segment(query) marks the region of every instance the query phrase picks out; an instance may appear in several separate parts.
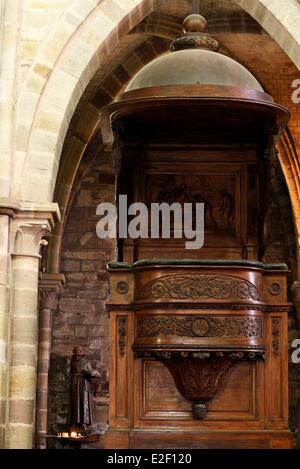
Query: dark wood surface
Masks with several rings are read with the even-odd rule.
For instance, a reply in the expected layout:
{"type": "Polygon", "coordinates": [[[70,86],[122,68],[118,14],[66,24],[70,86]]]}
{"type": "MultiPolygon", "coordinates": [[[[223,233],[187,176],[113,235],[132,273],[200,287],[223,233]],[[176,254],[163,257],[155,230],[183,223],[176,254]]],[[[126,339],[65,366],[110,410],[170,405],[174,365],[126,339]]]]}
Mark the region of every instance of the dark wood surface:
{"type": "MultiPolygon", "coordinates": [[[[128,444],[147,448],[147,431],[155,432],[156,447],[173,447],[177,431],[185,436],[178,445],[186,444],[190,447],[262,447],[291,447],[292,437],[288,432],[287,359],[287,314],[290,306],[286,301],[286,270],[267,270],[255,267],[223,266],[197,266],[147,265],[131,269],[113,269],[109,271],[111,292],[110,321],[111,346],[110,357],[110,429],[106,439],[106,445],[118,445],[121,434],[114,432],[119,429],[128,433],[128,444]],[[173,352],[179,351],[245,351],[244,359],[234,362],[217,394],[207,403],[207,414],[203,420],[194,420],[191,408],[191,402],[182,395],[164,361],[160,356],[148,357],[149,352],[173,352]],[[256,289],[249,291],[248,298],[237,298],[232,292],[230,298],[213,298],[198,290],[199,298],[186,298],[148,297],[149,287],[153,282],[180,278],[193,275],[223,275],[223,280],[232,279],[250,282],[256,289]],[[131,284],[127,293],[119,293],[117,286],[120,281],[131,284]],[[264,355],[259,359],[249,360],[248,351],[259,351],[264,355]],[[145,352],[144,358],[134,358],[135,350],[145,352]],[[278,285],[274,296],[272,286],[276,280],[278,285]],[[229,329],[223,330],[224,322],[229,321],[229,329]],[[221,431],[217,441],[213,432],[221,431]],[[185,333],[181,321],[189,328],[185,333]],[[193,442],[188,442],[188,435],[192,435],[193,442]],[[147,291],[145,300],[140,292],[147,291]],[[206,330],[205,321],[212,326],[206,330]],[[197,326],[193,333],[193,320],[197,326]],[[126,304],[129,309],[122,309],[126,304]]],[[[177,283],[176,292],[180,297],[180,290],[177,283]]]]}

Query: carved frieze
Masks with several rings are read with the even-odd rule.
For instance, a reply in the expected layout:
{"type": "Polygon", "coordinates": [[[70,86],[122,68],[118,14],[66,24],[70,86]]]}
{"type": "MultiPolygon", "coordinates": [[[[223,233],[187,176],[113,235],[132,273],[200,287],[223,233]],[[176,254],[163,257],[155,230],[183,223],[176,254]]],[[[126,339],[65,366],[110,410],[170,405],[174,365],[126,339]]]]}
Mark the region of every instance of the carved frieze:
{"type": "Polygon", "coordinates": [[[145,358],[143,359],[151,358],[160,360],[167,359],[174,357],[180,358],[181,357],[185,358],[192,357],[190,358],[204,359],[224,357],[230,358],[231,360],[248,361],[255,361],[259,360],[264,359],[264,351],[257,347],[253,346],[249,347],[250,351],[244,350],[237,350],[236,347],[225,347],[229,350],[225,351],[218,351],[214,350],[210,351],[203,351],[195,349],[195,351],[190,350],[186,351],[168,350],[168,347],[161,346],[160,349],[162,350],[147,350],[144,346],[140,349],[136,346],[134,346],[134,358],[145,358]]]}
{"type": "Polygon", "coordinates": [[[255,339],[262,338],[263,334],[263,319],[260,317],[213,317],[194,315],[183,315],[173,316],[169,315],[163,316],[146,315],[137,319],[137,337],[179,336],[182,337],[242,337],[255,339]]]}
{"type": "Polygon", "coordinates": [[[256,286],[247,280],[232,276],[222,275],[198,274],[186,274],[184,275],[171,275],[158,279],[153,280],[142,287],[138,293],[138,300],[160,300],[171,299],[175,300],[194,299],[219,299],[224,300],[228,299],[233,300],[248,300],[261,301],[261,296],[256,286]]]}

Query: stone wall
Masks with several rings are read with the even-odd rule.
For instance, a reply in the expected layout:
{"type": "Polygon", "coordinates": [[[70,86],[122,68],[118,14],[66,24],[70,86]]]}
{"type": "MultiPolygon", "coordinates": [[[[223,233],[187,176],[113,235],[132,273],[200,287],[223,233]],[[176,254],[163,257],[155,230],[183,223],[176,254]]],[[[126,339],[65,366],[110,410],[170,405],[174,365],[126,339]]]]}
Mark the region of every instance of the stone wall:
{"type": "MultiPolygon", "coordinates": [[[[268,240],[263,260],[266,262],[283,262],[287,264],[290,270],[288,278],[288,300],[292,302],[294,298],[291,289],[292,284],[296,276],[297,265],[296,260],[296,240],[291,202],[286,183],[278,160],[276,159],[272,170],[271,179],[271,193],[269,207],[270,206],[267,226],[268,240]]],[[[299,327],[296,308],[292,306],[289,316],[289,328],[288,332],[289,348],[288,352],[289,358],[289,426],[293,431],[298,432],[300,420],[300,369],[299,365],[292,362],[291,358],[293,350],[291,346],[294,339],[299,338],[299,327]]],[[[297,445],[299,448],[299,440],[297,445]]]]}
{"type": "MultiPolygon", "coordinates": [[[[73,199],[64,230],[61,258],[61,272],[65,274],[66,285],[60,299],[58,309],[53,318],[53,331],[50,373],[49,428],[50,432],[56,432],[65,424],[67,415],[68,389],[68,382],[64,377],[66,358],[70,358],[74,346],[79,345],[84,349],[94,368],[101,372],[101,378],[96,380],[92,388],[94,407],[95,430],[103,432],[107,423],[108,387],[108,318],[105,305],[108,294],[108,289],[106,273],[106,264],[108,260],[114,259],[115,247],[114,239],[100,240],[96,234],[96,224],[99,218],[96,214],[96,207],[101,202],[114,202],[114,176],[106,156],[100,154],[92,162],[86,172],[73,199]]],[[[87,164],[84,160],[83,165],[87,164]]]]}

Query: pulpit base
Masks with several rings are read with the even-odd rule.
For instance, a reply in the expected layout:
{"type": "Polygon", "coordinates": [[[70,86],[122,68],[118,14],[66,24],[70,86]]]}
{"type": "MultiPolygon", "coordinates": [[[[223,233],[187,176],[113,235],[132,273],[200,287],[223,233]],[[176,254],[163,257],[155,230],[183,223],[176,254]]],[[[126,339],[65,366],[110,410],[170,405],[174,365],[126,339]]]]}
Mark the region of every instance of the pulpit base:
{"type": "Polygon", "coordinates": [[[289,431],[247,431],[233,432],[213,431],[198,432],[187,431],[183,432],[177,431],[154,431],[134,430],[130,431],[122,430],[110,430],[105,434],[104,443],[104,448],[109,449],[293,449],[293,434],[289,431]]]}

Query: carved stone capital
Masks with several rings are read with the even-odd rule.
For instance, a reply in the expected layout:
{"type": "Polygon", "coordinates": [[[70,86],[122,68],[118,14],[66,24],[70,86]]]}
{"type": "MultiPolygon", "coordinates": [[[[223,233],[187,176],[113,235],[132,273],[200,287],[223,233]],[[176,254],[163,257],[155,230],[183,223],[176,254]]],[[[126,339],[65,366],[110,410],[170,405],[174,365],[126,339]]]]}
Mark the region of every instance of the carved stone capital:
{"type": "Polygon", "coordinates": [[[65,278],[63,274],[54,274],[40,273],[39,282],[39,310],[45,309],[54,310],[57,306],[58,297],[62,290],[65,282],[65,278]]]}
{"type": "Polygon", "coordinates": [[[38,204],[27,202],[11,203],[9,206],[6,201],[6,206],[13,211],[12,215],[12,220],[10,226],[10,254],[15,255],[40,258],[39,254],[41,245],[48,243],[42,238],[48,235],[54,226],[56,221],[60,221],[60,212],[57,203],[46,203],[38,204]]]}
{"type": "Polygon", "coordinates": [[[46,245],[47,241],[42,238],[49,234],[51,230],[50,222],[46,219],[40,220],[15,219],[12,224],[11,241],[11,251],[13,255],[25,256],[30,257],[40,257],[40,249],[42,245],[46,245]]]}

